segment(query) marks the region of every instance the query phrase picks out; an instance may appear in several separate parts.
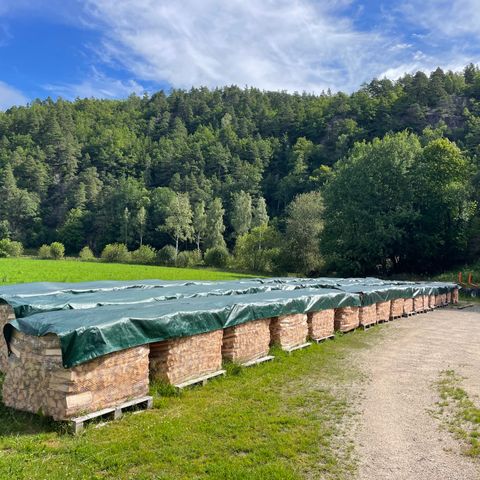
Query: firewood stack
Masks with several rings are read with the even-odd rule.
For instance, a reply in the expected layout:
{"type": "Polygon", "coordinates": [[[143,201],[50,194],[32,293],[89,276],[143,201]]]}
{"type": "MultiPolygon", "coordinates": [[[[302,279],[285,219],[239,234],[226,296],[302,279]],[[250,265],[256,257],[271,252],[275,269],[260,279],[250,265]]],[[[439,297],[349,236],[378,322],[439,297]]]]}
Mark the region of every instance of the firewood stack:
{"type": "Polygon", "coordinates": [[[238,363],[244,363],[264,357],[268,355],[270,342],[270,325],[271,319],[267,318],[249,322],[225,329],[223,335],[222,355],[224,359],[238,363]]]}
{"type": "Polygon", "coordinates": [[[429,297],[428,295],[424,295],[422,296],[423,300],[424,311],[428,311],[430,307],[429,306],[429,297]]]}
{"type": "Polygon", "coordinates": [[[448,305],[447,304],[447,295],[448,294],[444,293],[440,295],[440,301],[442,306],[448,305]]]}
{"type": "Polygon", "coordinates": [[[280,346],[283,349],[287,349],[304,344],[306,341],[308,334],[307,314],[295,314],[293,315],[289,315],[277,317],[273,317],[270,324],[271,344],[280,346]]]}
{"type": "Polygon", "coordinates": [[[7,348],[3,333],[3,327],[10,321],[15,319],[15,315],[10,305],[4,304],[0,304],[0,373],[5,373],[7,368],[8,355],[7,348]]]}
{"type": "Polygon", "coordinates": [[[452,303],[454,304],[458,304],[459,300],[459,289],[457,288],[455,288],[452,293],[452,303]]]}
{"type": "Polygon", "coordinates": [[[343,307],[335,310],[335,330],[338,330],[342,332],[353,330],[359,326],[359,307],[343,307]]]}
{"type": "Polygon", "coordinates": [[[413,308],[415,312],[419,313],[423,312],[425,308],[424,305],[424,300],[422,295],[420,295],[418,296],[413,298],[413,308]]]}
{"type": "Polygon", "coordinates": [[[148,370],[148,346],[141,346],[109,354],[69,369],[63,367],[60,347],[58,337],[52,334],[36,338],[14,330],[11,342],[12,355],[9,359],[9,365],[3,387],[3,401],[5,405],[19,410],[51,416],[55,420],[63,420],[76,416],[115,406],[130,399],[141,397],[147,394],[149,385],[148,370]]]}
{"type": "Polygon", "coordinates": [[[377,320],[376,304],[371,304],[373,305],[363,306],[359,308],[359,325],[365,327],[376,324],[377,320]]]}
{"type": "Polygon", "coordinates": [[[413,298],[408,298],[404,299],[404,306],[403,313],[405,314],[409,314],[413,313],[414,309],[414,303],[413,298]]]}
{"type": "Polygon", "coordinates": [[[405,301],[403,298],[399,298],[391,301],[391,305],[390,318],[395,318],[400,317],[403,315],[404,309],[404,305],[405,301]]]}
{"type": "Polygon", "coordinates": [[[376,303],[376,321],[379,322],[383,321],[387,321],[390,319],[391,309],[391,304],[390,300],[385,302],[380,302],[376,303]]]}
{"type": "Polygon", "coordinates": [[[323,311],[313,312],[308,314],[308,327],[309,335],[312,339],[317,341],[325,339],[330,337],[334,335],[334,324],[335,310],[333,309],[321,310],[323,311]]]}
{"type": "Polygon", "coordinates": [[[450,291],[446,293],[446,303],[448,304],[452,303],[452,291],[451,293],[450,291]]]}
{"type": "Polygon", "coordinates": [[[216,330],[211,332],[185,337],[172,339],[150,344],[150,373],[152,379],[164,381],[173,385],[178,385],[190,380],[194,380],[208,374],[214,373],[220,370],[222,365],[222,352],[223,330],[216,330]]]}
{"type": "Polygon", "coordinates": [[[430,309],[435,309],[436,307],[436,296],[434,295],[429,295],[429,299],[428,304],[430,309]]]}
{"type": "Polygon", "coordinates": [[[441,294],[437,294],[439,295],[435,295],[435,306],[437,307],[441,307],[442,305],[442,298],[441,294]]]}

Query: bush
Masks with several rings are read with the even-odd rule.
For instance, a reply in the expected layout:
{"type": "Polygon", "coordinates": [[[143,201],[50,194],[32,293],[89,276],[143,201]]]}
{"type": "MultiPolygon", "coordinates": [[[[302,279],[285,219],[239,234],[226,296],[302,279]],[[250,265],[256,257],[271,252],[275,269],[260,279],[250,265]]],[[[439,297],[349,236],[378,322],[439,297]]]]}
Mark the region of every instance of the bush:
{"type": "Polygon", "coordinates": [[[206,265],[211,267],[222,268],[226,267],[229,261],[230,257],[228,250],[224,247],[215,247],[213,248],[207,249],[204,259],[206,265]]]}
{"type": "Polygon", "coordinates": [[[22,255],[23,251],[23,247],[22,243],[16,241],[12,241],[7,238],[3,238],[5,239],[0,240],[0,257],[18,257],[22,255]]]}
{"type": "Polygon", "coordinates": [[[50,248],[52,258],[57,260],[62,259],[64,258],[65,248],[63,244],[59,242],[55,242],[51,243],[50,248]]]}
{"type": "Polygon", "coordinates": [[[101,254],[101,259],[106,262],[113,263],[124,263],[130,261],[130,253],[127,248],[125,244],[115,243],[106,245],[101,254]]]}
{"type": "Polygon", "coordinates": [[[157,254],[156,255],[156,250],[151,247],[147,245],[143,245],[131,253],[131,262],[139,264],[151,264],[155,263],[156,258],[157,254]]]}
{"type": "Polygon", "coordinates": [[[51,259],[52,257],[51,247],[48,245],[44,244],[39,248],[37,256],[41,259],[51,259]]]}
{"type": "Polygon", "coordinates": [[[175,264],[175,249],[172,245],[167,245],[158,251],[157,257],[157,261],[160,265],[169,266],[174,266],[175,264]]]}
{"type": "Polygon", "coordinates": [[[95,259],[95,257],[91,249],[87,246],[86,246],[82,248],[82,249],[79,253],[79,258],[83,261],[90,261],[95,259]]]}
{"type": "Polygon", "coordinates": [[[201,256],[197,250],[192,251],[183,251],[178,254],[177,259],[176,266],[182,268],[190,267],[195,266],[200,264],[202,260],[201,256]]]}

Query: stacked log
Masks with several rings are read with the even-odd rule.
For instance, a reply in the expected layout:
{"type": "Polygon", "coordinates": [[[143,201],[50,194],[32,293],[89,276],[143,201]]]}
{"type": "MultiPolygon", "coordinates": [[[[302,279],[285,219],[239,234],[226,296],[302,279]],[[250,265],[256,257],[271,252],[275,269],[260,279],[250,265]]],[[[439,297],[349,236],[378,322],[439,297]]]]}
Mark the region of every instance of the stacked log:
{"type": "Polygon", "coordinates": [[[341,308],[335,309],[335,320],[334,324],[335,326],[335,330],[338,330],[342,332],[353,330],[359,326],[359,307],[343,307],[341,308]]]}
{"type": "Polygon", "coordinates": [[[223,333],[222,355],[224,359],[234,362],[240,363],[244,363],[264,357],[268,355],[270,342],[270,325],[271,319],[267,318],[245,323],[232,327],[226,328],[223,333]]]}
{"type": "Polygon", "coordinates": [[[173,385],[179,385],[190,380],[194,380],[209,374],[221,371],[222,359],[223,330],[216,330],[211,332],[185,337],[172,339],[150,344],[150,374],[152,379],[164,381],[173,385]]]}
{"type": "Polygon", "coordinates": [[[428,304],[430,309],[435,309],[437,305],[436,304],[436,296],[432,294],[433,295],[429,295],[429,300],[428,304]]]}
{"type": "Polygon", "coordinates": [[[284,349],[289,349],[301,345],[305,343],[308,335],[308,329],[307,314],[294,314],[277,317],[273,317],[270,326],[271,341],[272,345],[277,345],[284,349]]]}
{"type": "Polygon", "coordinates": [[[428,295],[424,295],[422,296],[423,300],[424,311],[428,311],[430,307],[429,306],[429,297],[428,295]]]}
{"type": "Polygon", "coordinates": [[[4,338],[3,331],[3,327],[10,321],[15,319],[15,315],[12,308],[7,304],[0,304],[0,373],[5,373],[7,368],[8,362],[8,355],[7,346],[4,338]]]}
{"type": "Polygon", "coordinates": [[[308,330],[310,338],[317,341],[325,339],[330,337],[334,335],[334,325],[335,309],[328,309],[320,311],[317,312],[309,313],[307,318],[308,326],[308,330]]]}
{"type": "Polygon", "coordinates": [[[422,295],[420,295],[418,296],[413,298],[413,311],[417,313],[420,313],[424,311],[424,300],[422,295]]]}
{"type": "Polygon", "coordinates": [[[397,318],[402,316],[404,312],[404,305],[405,301],[403,298],[399,298],[391,301],[390,319],[391,318],[397,318]]]}
{"type": "Polygon", "coordinates": [[[459,290],[458,288],[454,288],[452,294],[452,303],[454,304],[458,304],[459,300],[459,290]]]}
{"type": "Polygon", "coordinates": [[[435,296],[435,306],[437,307],[441,307],[443,305],[442,300],[442,295],[440,294],[436,295],[435,296]]]}
{"type": "Polygon", "coordinates": [[[359,325],[365,327],[376,324],[377,320],[376,304],[371,304],[373,305],[363,306],[359,308],[359,325]]]}
{"type": "Polygon", "coordinates": [[[391,311],[391,304],[390,300],[385,302],[380,302],[376,303],[376,321],[378,322],[387,321],[390,319],[391,311]]]}
{"type": "Polygon", "coordinates": [[[35,413],[41,413],[56,420],[63,420],[118,405],[128,400],[147,395],[149,385],[148,372],[148,346],[141,346],[109,354],[69,369],[63,368],[60,346],[58,336],[50,334],[42,337],[35,337],[14,331],[11,341],[12,354],[9,359],[9,364],[3,387],[3,401],[5,405],[20,410],[35,413]]]}
{"type": "Polygon", "coordinates": [[[440,295],[440,301],[442,306],[448,305],[447,304],[447,295],[448,294],[444,293],[440,295]]]}
{"type": "Polygon", "coordinates": [[[452,293],[450,290],[448,293],[447,291],[446,298],[446,303],[448,304],[452,303],[452,293]]]}
{"type": "Polygon", "coordinates": [[[413,298],[406,298],[408,299],[404,299],[404,304],[403,313],[406,315],[413,313],[414,309],[414,303],[413,298]]]}

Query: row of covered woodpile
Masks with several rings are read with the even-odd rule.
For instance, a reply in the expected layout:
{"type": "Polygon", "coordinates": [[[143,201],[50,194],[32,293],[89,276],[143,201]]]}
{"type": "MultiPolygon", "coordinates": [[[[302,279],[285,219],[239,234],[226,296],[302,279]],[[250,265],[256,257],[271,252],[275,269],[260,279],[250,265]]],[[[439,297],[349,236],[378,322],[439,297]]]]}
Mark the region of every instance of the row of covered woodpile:
{"type": "Polygon", "coordinates": [[[286,350],[305,345],[308,340],[319,341],[332,337],[335,331],[347,332],[362,326],[366,327],[402,316],[431,310],[458,300],[458,288],[452,284],[431,285],[405,284],[392,285],[378,280],[379,284],[361,284],[349,279],[345,284],[332,285],[326,281],[305,279],[246,280],[236,285],[219,283],[200,283],[196,285],[182,283],[146,282],[135,285],[119,282],[113,285],[53,287],[51,292],[36,292],[37,285],[21,286],[17,294],[13,286],[0,288],[0,296],[5,303],[0,306],[0,321],[5,337],[0,350],[0,368],[5,374],[3,385],[3,402],[8,406],[19,410],[42,414],[61,420],[104,409],[147,394],[151,380],[160,380],[175,386],[219,372],[224,360],[243,364],[260,361],[268,356],[270,347],[275,345],[286,350]],[[72,298],[78,303],[72,308],[72,298]],[[99,303],[97,297],[103,297],[104,301],[99,303]]]}

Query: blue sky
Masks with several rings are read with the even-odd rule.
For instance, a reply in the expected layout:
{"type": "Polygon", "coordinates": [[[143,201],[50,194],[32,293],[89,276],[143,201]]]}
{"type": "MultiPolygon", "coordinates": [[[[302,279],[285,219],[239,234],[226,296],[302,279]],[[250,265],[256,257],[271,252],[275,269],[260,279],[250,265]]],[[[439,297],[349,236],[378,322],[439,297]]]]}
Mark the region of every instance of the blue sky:
{"type": "Polygon", "coordinates": [[[429,71],[438,67],[460,71],[469,62],[480,63],[480,0],[407,0],[403,1],[345,0],[165,0],[0,0],[0,109],[48,96],[72,99],[80,97],[123,98],[134,92],[140,94],[173,87],[245,85],[274,90],[320,92],[325,89],[351,91],[375,77],[397,78],[406,72],[429,71]]]}

